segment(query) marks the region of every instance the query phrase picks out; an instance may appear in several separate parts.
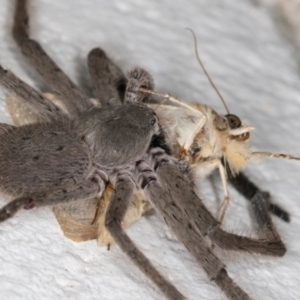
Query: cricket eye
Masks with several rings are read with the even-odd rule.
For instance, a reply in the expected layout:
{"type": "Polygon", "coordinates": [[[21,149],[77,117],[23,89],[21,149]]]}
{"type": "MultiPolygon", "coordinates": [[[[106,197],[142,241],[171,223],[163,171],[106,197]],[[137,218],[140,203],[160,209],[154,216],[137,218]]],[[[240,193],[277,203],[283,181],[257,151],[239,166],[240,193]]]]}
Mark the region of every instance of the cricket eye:
{"type": "Polygon", "coordinates": [[[224,116],[227,118],[230,129],[236,129],[241,127],[242,125],[242,123],[240,119],[235,115],[231,114],[228,114],[224,116]]]}

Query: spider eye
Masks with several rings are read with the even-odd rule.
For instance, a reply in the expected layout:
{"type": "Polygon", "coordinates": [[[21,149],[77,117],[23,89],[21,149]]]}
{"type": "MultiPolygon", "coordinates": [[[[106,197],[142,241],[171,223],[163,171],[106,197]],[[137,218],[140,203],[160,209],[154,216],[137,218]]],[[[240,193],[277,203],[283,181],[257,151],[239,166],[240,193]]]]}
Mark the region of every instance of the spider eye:
{"type": "Polygon", "coordinates": [[[150,123],[152,126],[156,123],[156,119],[152,119],[150,123]]]}
{"type": "Polygon", "coordinates": [[[224,116],[227,118],[230,129],[234,129],[239,128],[242,126],[242,123],[240,119],[235,115],[231,114],[228,114],[224,116]]]}

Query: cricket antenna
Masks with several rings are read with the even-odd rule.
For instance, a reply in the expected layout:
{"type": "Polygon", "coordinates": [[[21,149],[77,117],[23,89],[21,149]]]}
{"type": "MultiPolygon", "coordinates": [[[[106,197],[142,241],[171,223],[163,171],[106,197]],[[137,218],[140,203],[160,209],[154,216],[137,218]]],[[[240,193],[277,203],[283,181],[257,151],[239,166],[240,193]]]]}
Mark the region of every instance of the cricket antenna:
{"type": "Polygon", "coordinates": [[[195,34],[193,30],[189,28],[185,28],[192,33],[194,41],[194,44],[195,52],[197,60],[199,63],[209,81],[212,86],[220,98],[224,105],[225,109],[226,109],[228,114],[230,114],[229,110],[224,99],[214,83],[206,70],[206,69],[200,58],[198,51],[197,43],[197,39],[195,34]]]}

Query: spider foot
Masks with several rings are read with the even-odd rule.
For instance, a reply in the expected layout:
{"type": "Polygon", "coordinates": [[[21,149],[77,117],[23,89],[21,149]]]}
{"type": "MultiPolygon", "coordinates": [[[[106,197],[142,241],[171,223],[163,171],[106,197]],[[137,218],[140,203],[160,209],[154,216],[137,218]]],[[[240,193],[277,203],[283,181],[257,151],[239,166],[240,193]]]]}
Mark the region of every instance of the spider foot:
{"type": "Polygon", "coordinates": [[[140,68],[132,68],[132,69],[128,71],[127,78],[128,76],[128,81],[125,94],[124,102],[127,103],[134,103],[138,102],[139,103],[147,101],[149,97],[149,94],[147,94],[137,91],[141,88],[149,89],[152,90],[154,86],[152,78],[149,73],[144,70],[140,68]]]}
{"type": "Polygon", "coordinates": [[[22,198],[18,198],[10,202],[1,209],[0,210],[0,222],[2,222],[10,218],[15,215],[16,212],[23,207],[25,209],[31,209],[36,206],[33,200],[33,199],[26,197],[22,198]]]}

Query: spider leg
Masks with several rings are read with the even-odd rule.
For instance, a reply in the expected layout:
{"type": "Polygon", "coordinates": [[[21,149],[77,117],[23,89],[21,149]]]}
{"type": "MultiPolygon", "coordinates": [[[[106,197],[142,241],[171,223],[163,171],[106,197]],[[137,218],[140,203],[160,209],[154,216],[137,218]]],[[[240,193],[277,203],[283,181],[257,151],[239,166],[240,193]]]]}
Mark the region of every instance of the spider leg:
{"type": "Polygon", "coordinates": [[[83,200],[91,198],[97,195],[102,194],[105,188],[105,183],[99,177],[99,180],[87,180],[81,183],[74,186],[54,190],[49,193],[47,192],[42,192],[30,195],[20,197],[11,201],[6,205],[0,209],[0,222],[2,222],[13,216],[16,212],[22,208],[27,209],[31,209],[35,207],[53,205],[65,203],[78,200],[83,200]]]}
{"type": "Polygon", "coordinates": [[[126,84],[126,80],[120,68],[116,65],[108,58],[103,50],[99,48],[95,48],[89,53],[88,58],[88,64],[90,76],[94,87],[94,91],[97,98],[100,102],[101,106],[114,105],[121,104],[120,101],[123,97],[126,84]]]}
{"type": "Polygon", "coordinates": [[[227,168],[228,179],[229,177],[229,182],[235,187],[237,191],[243,195],[247,200],[252,201],[252,199],[255,195],[259,193],[263,199],[267,202],[269,212],[275,215],[281,219],[286,222],[290,222],[290,216],[288,212],[287,212],[279,206],[270,202],[270,195],[268,192],[264,192],[262,191],[241,172],[235,176],[232,176],[232,175],[228,169],[227,168]]]}
{"type": "Polygon", "coordinates": [[[68,111],[72,117],[77,116],[80,112],[88,110],[92,105],[89,100],[48,55],[39,44],[39,43],[29,38],[29,17],[27,9],[27,0],[17,0],[16,3],[14,20],[13,35],[22,52],[34,67],[43,77],[48,84],[58,95],[62,99],[63,99],[68,111]]]}
{"type": "Polygon", "coordinates": [[[186,183],[185,175],[180,171],[176,165],[176,160],[172,159],[175,163],[171,163],[171,158],[168,158],[162,151],[158,151],[153,153],[156,173],[160,181],[165,183],[168,187],[173,198],[177,205],[189,215],[189,219],[192,220],[192,224],[202,235],[210,237],[213,241],[221,247],[226,249],[237,250],[260,253],[265,255],[280,256],[284,255],[286,249],[277,232],[268,213],[267,209],[264,209],[263,200],[258,194],[254,199],[252,207],[257,221],[262,233],[262,238],[254,239],[225,232],[219,226],[216,220],[206,208],[193,190],[193,187],[187,188],[186,183]],[[182,199],[188,199],[188,201],[182,201],[182,199]]]}
{"type": "Polygon", "coordinates": [[[112,197],[106,213],[105,225],[116,243],[139,268],[147,277],[151,279],[165,296],[170,300],[185,299],[183,295],[169,282],[157,271],[148,259],[135,245],[121,227],[121,223],[129,204],[135,188],[135,185],[129,176],[119,176],[114,185],[115,191],[112,197]]]}
{"type": "Polygon", "coordinates": [[[181,198],[185,193],[180,193],[179,187],[174,194],[172,184],[180,186],[180,189],[186,189],[197,199],[201,206],[203,211],[209,214],[208,219],[204,212],[202,221],[212,218],[214,224],[207,224],[206,227],[216,226],[217,222],[208,212],[192,190],[191,183],[185,177],[180,169],[171,162],[167,160],[165,154],[162,158],[162,150],[156,152],[152,152],[154,157],[152,163],[156,172],[161,169],[160,173],[164,173],[168,179],[164,178],[159,174],[154,172],[147,163],[143,161],[139,162],[137,166],[138,174],[138,181],[140,185],[144,190],[149,199],[157,211],[163,218],[167,224],[174,232],[177,237],[186,247],[201,265],[208,275],[210,279],[214,281],[223,291],[230,300],[250,300],[250,298],[229,276],[224,265],[214,253],[208,245],[202,234],[197,230],[192,221],[189,211],[179,205],[178,200],[178,195],[181,199],[179,200],[189,202],[190,198],[181,198]],[[164,166],[172,166],[167,171],[164,166]],[[175,193],[177,193],[177,197],[173,198],[175,193]]]}
{"type": "Polygon", "coordinates": [[[235,234],[229,233],[217,227],[211,230],[208,235],[218,246],[224,249],[233,250],[240,250],[248,252],[254,252],[266,255],[278,256],[282,256],[286,253],[286,248],[284,244],[281,240],[280,236],[272,222],[271,218],[268,212],[267,206],[261,194],[257,193],[252,199],[252,207],[256,221],[259,227],[259,239],[254,239],[241,236],[235,234]]]}
{"type": "Polygon", "coordinates": [[[152,78],[149,73],[144,70],[140,68],[134,67],[136,68],[133,68],[127,72],[127,76],[128,80],[125,93],[124,102],[125,103],[137,103],[146,102],[150,95],[143,92],[137,91],[141,88],[144,88],[150,90],[154,89],[154,84],[152,78]]]}
{"type": "Polygon", "coordinates": [[[21,101],[29,106],[34,113],[35,113],[45,121],[54,121],[65,118],[66,114],[57,106],[41,94],[21,80],[10,71],[6,70],[0,65],[0,85],[4,87],[8,92],[16,97],[21,101]]]}

